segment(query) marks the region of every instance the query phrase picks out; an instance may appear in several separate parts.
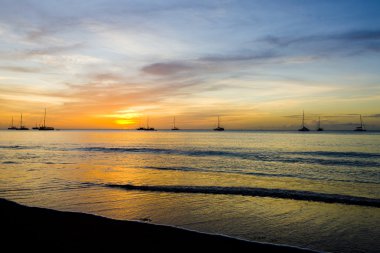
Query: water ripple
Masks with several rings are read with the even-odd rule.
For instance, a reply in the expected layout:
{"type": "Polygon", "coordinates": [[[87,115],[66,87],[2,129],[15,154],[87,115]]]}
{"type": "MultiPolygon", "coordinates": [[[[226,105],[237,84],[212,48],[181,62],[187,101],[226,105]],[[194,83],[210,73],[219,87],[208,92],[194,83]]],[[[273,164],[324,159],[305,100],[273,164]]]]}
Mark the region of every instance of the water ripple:
{"type": "Polygon", "coordinates": [[[360,197],[347,195],[334,194],[320,193],[316,192],[295,190],[262,188],[242,187],[232,187],[210,186],[166,186],[144,185],[139,185],[139,186],[128,184],[124,185],[112,184],[106,184],[105,187],[119,188],[127,190],[149,191],[154,192],[182,193],[199,194],[212,194],[235,195],[262,197],[266,197],[299,200],[332,203],[336,203],[350,205],[355,205],[375,207],[380,207],[380,199],[360,197]]]}

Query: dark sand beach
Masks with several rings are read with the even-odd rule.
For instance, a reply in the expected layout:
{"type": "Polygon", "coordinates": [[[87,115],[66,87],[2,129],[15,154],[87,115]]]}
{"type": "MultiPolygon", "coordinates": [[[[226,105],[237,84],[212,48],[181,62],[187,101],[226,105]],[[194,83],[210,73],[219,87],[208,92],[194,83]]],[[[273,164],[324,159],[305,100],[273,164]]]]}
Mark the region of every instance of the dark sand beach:
{"type": "Polygon", "coordinates": [[[198,252],[209,251],[216,252],[220,251],[225,252],[313,252],[308,250],[291,247],[245,241],[218,235],[205,234],[167,226],[149,224],[140,222],[115,220],[88,214],[56,211],[48,209],[24,206],[4,199],[0,199],[0,208],[1,226],[3,233],[2,241],[3,247],[11,247],[13,253],[22,250],[42,252],[40,251],[91,252],[109,252],[113,251],[122,252],[198,252]]]}

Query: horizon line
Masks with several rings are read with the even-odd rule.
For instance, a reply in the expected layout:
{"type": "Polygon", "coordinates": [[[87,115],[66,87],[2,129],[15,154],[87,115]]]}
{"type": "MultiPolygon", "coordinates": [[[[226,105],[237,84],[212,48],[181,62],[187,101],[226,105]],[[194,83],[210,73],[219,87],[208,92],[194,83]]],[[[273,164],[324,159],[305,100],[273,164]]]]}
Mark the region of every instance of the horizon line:
{"type": "MultiPolygon", "coordinates": [[[[52,131],[79,130],[101,130],[120,131],[140,131],[136,129],[114,128],[54,128],[56,129],[52,131]]],[[[225,129],[225,131],[293,131],[298,132],[298,129],[225,129]]],[[[213,129],[211,128],[204,129],[188,128],[184,129],[183,127],[183,129],[179,129],[179,131],[213,131],[213,129]]],[[[324,130],[324,132],[334,132],[351,131],[355,131],[352,129],[332,129],[330,130],[324,130]]],[[[170,128],[155,128],[155,130],[168,131],[172,131],[172,129],[170,128]]],[[[376,132],[376,131],[380,131],[380,129],[367,129],[367,131],[376,132]]],[[[0,130],[8,130],[6,131],[10,130],[6,128],[1,128],[0,130]]],[[[317,130],[310,130],[310,132],[317,132],[317,130]]],[[[30,131],[36,131],[37,133],[37,130],[30,129],[30,131]]]]}

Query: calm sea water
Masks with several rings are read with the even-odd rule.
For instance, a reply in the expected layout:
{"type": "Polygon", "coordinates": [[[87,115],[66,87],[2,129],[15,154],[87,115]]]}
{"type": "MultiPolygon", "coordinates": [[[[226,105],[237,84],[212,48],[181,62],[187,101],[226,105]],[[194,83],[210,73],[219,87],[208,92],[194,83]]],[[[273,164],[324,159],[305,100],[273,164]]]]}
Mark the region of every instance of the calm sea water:
{"type": "Polygon", "coordinates": [[[53,131],[49,132],[29,131],[0,131],[0,196],[24,204],[61,210],[86,212],[118,219],[140,220],[148,219],[153,223],[172,225],[199,231],[222,234],[257,241],[299,246],[319,250],[337,252],[375,252],[380,250],[380,208],[380,133],[326,132],[321,133],[229,131],[223,132],[201,131],[167,131],[149,132],[127,131],[53,131]],[[124,188],[109,187],[112,185],[128,185],[124,188]]]}

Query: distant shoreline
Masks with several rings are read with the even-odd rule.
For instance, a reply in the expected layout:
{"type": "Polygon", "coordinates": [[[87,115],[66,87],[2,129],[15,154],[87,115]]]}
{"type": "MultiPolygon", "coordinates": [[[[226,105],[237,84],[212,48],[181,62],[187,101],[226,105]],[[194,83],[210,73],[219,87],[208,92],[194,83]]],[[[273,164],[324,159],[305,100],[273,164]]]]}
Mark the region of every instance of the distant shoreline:
{"type": "Polygon", "coordinates": [[[72,252],[84,251],[89,252],[111,252],[115,250],[129,252],[200,252],[206,250],[212,252],[309,252],[317,252],[311,250],[288,246],[246,241],[224,236],[196,232],[168,226],[157,225],[134,221],[121,221],[88,214],[56,211],[48,209],[25,206],[0,198],[0,213],[2,229],[6,236],[2,238],[4,248],[10,247],[15,252],[21,249],[44,251],[58,251],[65,250],[72,252]]]}

